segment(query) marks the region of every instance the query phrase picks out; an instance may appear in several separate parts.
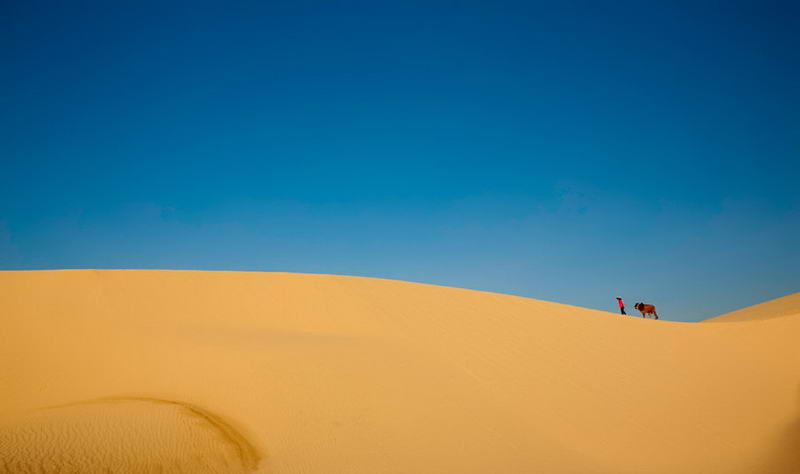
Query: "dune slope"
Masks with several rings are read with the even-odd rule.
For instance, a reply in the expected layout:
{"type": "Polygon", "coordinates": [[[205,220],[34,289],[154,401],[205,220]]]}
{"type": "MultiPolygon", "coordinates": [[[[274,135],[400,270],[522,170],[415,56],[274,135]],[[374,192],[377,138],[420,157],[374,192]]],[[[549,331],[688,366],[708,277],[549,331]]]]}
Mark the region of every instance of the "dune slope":
{"type": "Polygon", "coordinates": [[[412,283],[342,276],[230,272],[72,270],[68,271],[0,272],[0,472],[174,472],[373,473],[789,473],[800,472],[800,353],[796,344],[800,315],[734,324],[694,324],[647,320],[518,297],[412,283]]]}
{"type": "Polygon", "coordinates": [[[800,292],[785,296],[744,308],[708,319],[702,322],[731,322],[752,321],[761,320],[800,314],[800,292]]]}

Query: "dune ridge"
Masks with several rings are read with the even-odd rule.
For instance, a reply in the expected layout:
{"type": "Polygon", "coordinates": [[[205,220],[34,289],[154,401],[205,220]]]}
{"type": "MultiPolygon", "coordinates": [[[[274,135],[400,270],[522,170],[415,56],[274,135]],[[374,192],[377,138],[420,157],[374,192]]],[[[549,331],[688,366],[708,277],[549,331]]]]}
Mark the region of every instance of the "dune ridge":
{"type": "Polygon", "coordinates": [[[737,310],[710,318],[702,322],[732,322],[753,321],[769,319],[787,316],[800,315],[800,292],[798,292],[737,310]]]}
{"type": "Polygon", "coordinates": [[[550,473],[800,473],[800,357],[796,342],[800,317],[784,317],[732,324],[699,324],[648,320],[514,296],[404,282],[357,277],[274,273],[118,270],[68,270],[0,273],[0,318],[0,467],[34,466],[45,472],[132,472],[419,473],[545,472],[550,473]],[[70,449],[54,457],[52,449],[31,450],[28,446],[47,446],[48,435],[70,449]]]}

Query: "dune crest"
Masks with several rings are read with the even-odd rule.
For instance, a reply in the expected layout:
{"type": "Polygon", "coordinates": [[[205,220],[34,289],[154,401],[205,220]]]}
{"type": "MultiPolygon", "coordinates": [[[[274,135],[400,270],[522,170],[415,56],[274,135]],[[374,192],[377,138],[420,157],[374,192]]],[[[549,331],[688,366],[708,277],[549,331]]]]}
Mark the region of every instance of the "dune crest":
{"type": "Polygon", "coordinates": [[[703,322],[732,322],[755,321],[764,320],[794,315],[800,315],[800,292],[798,292],[741,309],[704,320],[703,322]]]}
{"type": "Polygon", "coordinates": [[[232,427],[218,416],[191,404],[148,398],[131,398],[115,397],[44,408],[0,425],[0,472],[21,474],[46,472],[81,473],[135,472],[140,473],[182,472],[203,473],[244,473],[253,471],[258,465],[259,457],[252,445],[232,427]]]}

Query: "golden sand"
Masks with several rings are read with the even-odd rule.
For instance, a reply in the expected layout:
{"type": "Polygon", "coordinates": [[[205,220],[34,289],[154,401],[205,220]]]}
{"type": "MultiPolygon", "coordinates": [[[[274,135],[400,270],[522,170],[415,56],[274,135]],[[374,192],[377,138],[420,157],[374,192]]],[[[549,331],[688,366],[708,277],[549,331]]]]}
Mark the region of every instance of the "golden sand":
{"type": "Polygon", "coordinates": [[[792,294],[745,308],[722,315],[708,319],[702,322],[728,322],[751,321],[761,320],[787,316],[797,315],[800,311],[800,292],[792,294]]]}
{"type": "Polygon", "coordinates": [[[746,321],[717,324],[676,323],[631,317],[519,297],[404,282],[341,276],[234,272],[69,270],[0,273],[0,472],[98,473],[102,472],[421,473],[800,473],[800,300],[796,296],[779,311],[782,317],[759,317],[772,307],[752,307],[746,321]]]}

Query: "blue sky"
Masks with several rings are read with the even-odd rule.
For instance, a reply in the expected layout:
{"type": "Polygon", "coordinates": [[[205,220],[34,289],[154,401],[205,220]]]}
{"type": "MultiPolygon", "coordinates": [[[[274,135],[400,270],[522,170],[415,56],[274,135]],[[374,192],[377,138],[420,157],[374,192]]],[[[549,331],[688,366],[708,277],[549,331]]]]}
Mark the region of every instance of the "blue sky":
{"type": "Polygon", "coordinates": [[[615,296],[655,303],[666,319],[693,321],[800,290],[800,8],[793,2],[290,2],[19,2],[2,5],[0,105],[0,269],[95,268],[156,268],[309,272],[373,276],[496,291],[615,311],[615,296]]]}

